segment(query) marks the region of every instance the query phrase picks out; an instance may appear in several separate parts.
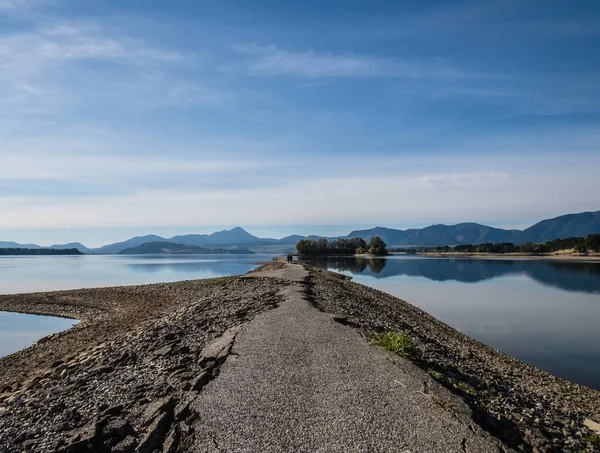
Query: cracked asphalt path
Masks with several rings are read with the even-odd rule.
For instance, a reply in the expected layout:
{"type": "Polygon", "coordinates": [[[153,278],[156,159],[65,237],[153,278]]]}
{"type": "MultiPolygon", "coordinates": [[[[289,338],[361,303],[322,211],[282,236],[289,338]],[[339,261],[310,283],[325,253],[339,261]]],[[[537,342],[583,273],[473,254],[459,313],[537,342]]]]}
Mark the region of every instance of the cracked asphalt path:
{"type": "Polygon", "coordinates": [[[395,452],[494,452],[510,451],[472,422],[469,410],[460,399],[452,395],[412,363],[370,344],[354,329],[335,322],[332,317],[311,306],[302,293],[302,282],[308,273],[299,265],[286,265],[285,269],[252,274],[248,276],[282,278],[291,282],[284,291],[285,301],[277,308],[261,315],[242,327],[235,340],[230,356],[222,366],[218,377],[205,387],[193,404],[200,417],[194,424],[197,442],[189,451],[210,452],[275,452],[280,453],[323,452],[366,453],[395,452]]]}

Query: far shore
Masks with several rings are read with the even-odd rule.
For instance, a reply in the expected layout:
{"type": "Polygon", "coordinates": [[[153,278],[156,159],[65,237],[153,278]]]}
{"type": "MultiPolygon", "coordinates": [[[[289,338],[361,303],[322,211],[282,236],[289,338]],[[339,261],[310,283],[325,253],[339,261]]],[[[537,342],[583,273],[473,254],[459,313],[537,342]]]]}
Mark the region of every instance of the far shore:
{"type": "MultiPolygon", "coordinates": [[[[600,261],[600,253],[591,253],[584,255],[583,254],[565,253],[541,254],[538,255],[522,253],[508,253],[504,254],[484,253],[468,253],[452,252],[448,253],[434,252],[415,253],[420,256],[439,257],[464,258],[489,259],[516,259],[545,260],[578,261],[600,261]]],[[[403,252],[390,252],[390,255],[410,255],[410,254],[403,252]]]]}
{"type": "Polygon", "coordinates": [[[326,254],[304,255],[293,254],[300,260],[306,260],[322,258],[384,258],[390,256],[419,256],[434,257],[488,259],[513,259],[536,260],[582,261],[592,261],[590,262],[600,261],[600,253],[590,253],[586,254],[566,253],[539,254],[515,253],[496,254],[492,253],[470,253],[450,252],[446,253],[440,252],[422,252],[414,253],[389,251],[387,255],[359,254],[326,254]]]}

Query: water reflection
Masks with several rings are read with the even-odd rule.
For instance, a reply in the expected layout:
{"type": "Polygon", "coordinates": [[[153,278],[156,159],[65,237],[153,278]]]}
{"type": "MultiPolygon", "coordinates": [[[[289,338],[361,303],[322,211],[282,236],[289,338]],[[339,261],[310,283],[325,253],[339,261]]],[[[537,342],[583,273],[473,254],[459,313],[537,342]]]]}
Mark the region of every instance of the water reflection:
{"type": "Polygon", "coordinates": [[[353,275],[356,282],[378,289],[408,301],[469,336],[551,373],[600,390],[600,330],[597,323],[600,318],[600,263],[540,260],[490,259],[463,259],[404,256],[392,256],[387,258],[339,257],[320,258],[309,262],[324,268],[353,275]]]}
{"type": "Polygon", "coordinates": [[[143,284],[218,277],[245,273],[257,267],[259,262],[268,262],[272,260],[273,255],[254,254],[235,255],[226,255],[101,255],[88,255],[75,257],[45,256],[0,257],[0,294],[112,286],[143,284]]]}
{"type": "Polygon", "coordinates": [[[75,325],[78,321],[71,319],[47,316],[41,316],[25,314],[5,312],[0,311],[0,357],[13,353],[31,345],[44,336],[59,332],[67,329],[75,325]]]}
{"type": "Polygon", "coordinates": [[[400,276],[422,277],[435,281],[454,281],[470,283],[511,275],[525,275],[544,285],[558,288],[569,291],[575,291],[593,294],[600,294],[600,263],[567,261],[499,259],[473,259],[406,257],[373,258],[355,257],[322,257],[309,260],[311,264],[324,268],[381,278],[400,276]]]}
{"type": "Polygon", "coordinates": [[[318,257],[307,260],[303,260],[313,265],[326,269],[335,269],[339,271],[348,271],[356,274],[369,273],[373,275],[380,274],[384,269],[388,263],[387,259],[360,257],[318,257]]]}
{"type": "Polygon", "coordinates": [[[170,273],[177,273],[181,275],[205,275],[212,274],[220,276],[225,275],[232,275],[247,272],[249,266],[247,262],[224,261],[222,262],[201,262],[170,262],[164,263],[160,262],[146,263],[132,263],[126,265],[128,269],[134,272],[152,274],[169,272],[170,273]]]}

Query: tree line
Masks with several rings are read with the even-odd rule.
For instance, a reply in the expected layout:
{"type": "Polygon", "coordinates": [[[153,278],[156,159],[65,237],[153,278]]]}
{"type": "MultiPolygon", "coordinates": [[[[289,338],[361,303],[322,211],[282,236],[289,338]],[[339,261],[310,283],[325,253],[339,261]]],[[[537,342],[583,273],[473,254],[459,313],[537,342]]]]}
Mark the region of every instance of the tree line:
{"type": "Polygon", "coordinates": [[[0,248],[0,255],[16,256],[27,255],[82,255],[78,248],[62,249],[47,249],[43,248],[41,249],[19,248],[0,248]]]}
{"type": "Polygon", "coordinates": [[[300,255],[349,255],[360,254],[387,255],[387,250],[385,242],[379,237],[375,235],[368,244],[363,238],[351,238],[349,239],[341,238],[330,241],[324,238],[315,240],[309,239],[301,239],[296,245],[296,252],[300,255]]]}
{"type": "Polygon", "coordinates": [[[580,253],[595,252],[600,252],[600,234],[591,234],[586,237],[574,237],[563,239],[557,239],[543,243],[533,243],[529,242],[521,245],[516,245],[512,243],[487,243],[476,245],[468,245],[444,246],[419,248],[408,250],[416,253],[419,252],[449,253],[453,252],[462,253],[486,253],[497,254],[514,253],[543,254],[572,249],[576,252],[580,253]]]}

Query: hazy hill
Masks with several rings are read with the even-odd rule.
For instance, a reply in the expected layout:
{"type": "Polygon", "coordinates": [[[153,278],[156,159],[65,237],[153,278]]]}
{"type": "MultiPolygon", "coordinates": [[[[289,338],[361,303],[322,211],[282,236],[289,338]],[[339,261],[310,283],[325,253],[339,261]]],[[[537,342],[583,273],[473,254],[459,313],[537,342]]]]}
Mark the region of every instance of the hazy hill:
{"type": "Polygon", "coordinates": [[[284,243],[297,243],[299,240],[304,239],[305,239],[305,236],[299,235],[291,235],[280,239],[279,242],[284,243]]]}
{"type": "Polygon", "coordinates": [[[120,252],[120,254],[251,254],[251,251],[238,247],[231,248],[209,247],[204,247],[161,241],[155,241],[142,244],[138,246],[125,249],[120,252]]]}
{"type": "Polygon", "coordinates": [[[89,253],[91,250],[82,244],[78,242],[70,242],[72,243],[62,244],[58,244],[52,245],[48,248],[56,250],[74,249],[78,249],[80,252],[85,253],[89,253]]]}
{"type": "Polygon", "coordinates": [[[419,229],[398,230],[382,227],[377,227],[370,229],[353,231],[347,237],[361,237],[367,241],[374,236],[379,236],[390,246],[426,246],[492,243],[511,242],[517,244],[522,244],[527,242],[542,243],[558,238],[581,237],[600,232],[600,211],[566,215],[539,222],[523,231],[519,230],[508,230],[491,227],[475,223],[462,223],[455,225],[434,225],[419,229]]]}
{"type": "Polygon", "coordinates": [[[569,214],[541,221],[523,231],[524,242],[546,242],[557,238],[580,237],[584,237],[589,234],[600,233],[600,211],[595,212],[587,212],[576,214],[569,214]]]}
{"type": "Polygon", "coordinates": [[[407,232],[412,230],[400,230],[383,227],[375,227],[370,229],[358,230],[353,231],[346,236],[349,238],[362,238],[368,242],[372,237],[379,236],[386,244],[390,245],[403,244],[408,234],[407,232]]]}
{"type": "Polygon", "coordinates": [[[239,226],[230,230],[225,230],[209,234],[196,234],[178,235],[170,238],[166,238],[155,235],[150,235],[135,237],[125,241],[107,245],[96,249],[92,249],[90,253],[119,253],[123,250],[136,247],[149,242],[159,242],[189,245],[191,246],[228,245],[258,243],[261,239],[247,232],[239,226]]]}
{"type": "Polygon", "coordinates": [[[152,242],[162,241],[166,241],[166,239],[156,235],[147,235],[135,237],[125,241],[106,245],[99,248],[93,249],[90,251],[93,253],[118,253],[126,249],[136,247],[145,243],[152,242]]]}
{"type": "Polygon", "coordinates": [[[167,241],[197,246],[208,245],[237,244],[253,243],[256,242],[261,241],[261,239],[249,233],[240,227],[236,227],[230,230],[224,230],[210,234],[196,234],[180,235],[172,237],[167,241]]]}
{"type": "Polygon", "coordinates": [[[455,225],[446,225],[438,224],[419,229],[398,230],[381,227],[365,230],[359,230],[351,232],[347,237],[361,237],[367,241],[372,237],[377,236],[381,237],[388,245],[395,246],[399,245],[412,246],[452,245],[457,244],[476,244],[488,242],[514,242],[519,240],[518,231],[500,229],[474,223],[463,223],[455,225]]]}
{"type": "Polygon", "coordinates": [[[20,244],[15,242],[9,241],[0,241],[0,248],[8,249],[15,248],[37,249],[42,248],[38,245],[34,244],[20,244]]]}
{"type": "Polygon", "coordinates": [[[518,232],[511,230],[506,230],[473,223],[461,223],[453,226],[440,225],[436,225],[424,228],[409,235],[406,240],[407,242],[418,241],[425,245],[442,242],[450,244],[484,243],[489,242],[513,242],[518,241],[518,232]]]}
{"type": "Polygon", "coordinates": [[[248,243],[257,241],[259,238],[249,233],[239,226],[230,230],[223,230],[218,232],[212,233],[209,237],[213,244],[238,243],[248,243]]]}

